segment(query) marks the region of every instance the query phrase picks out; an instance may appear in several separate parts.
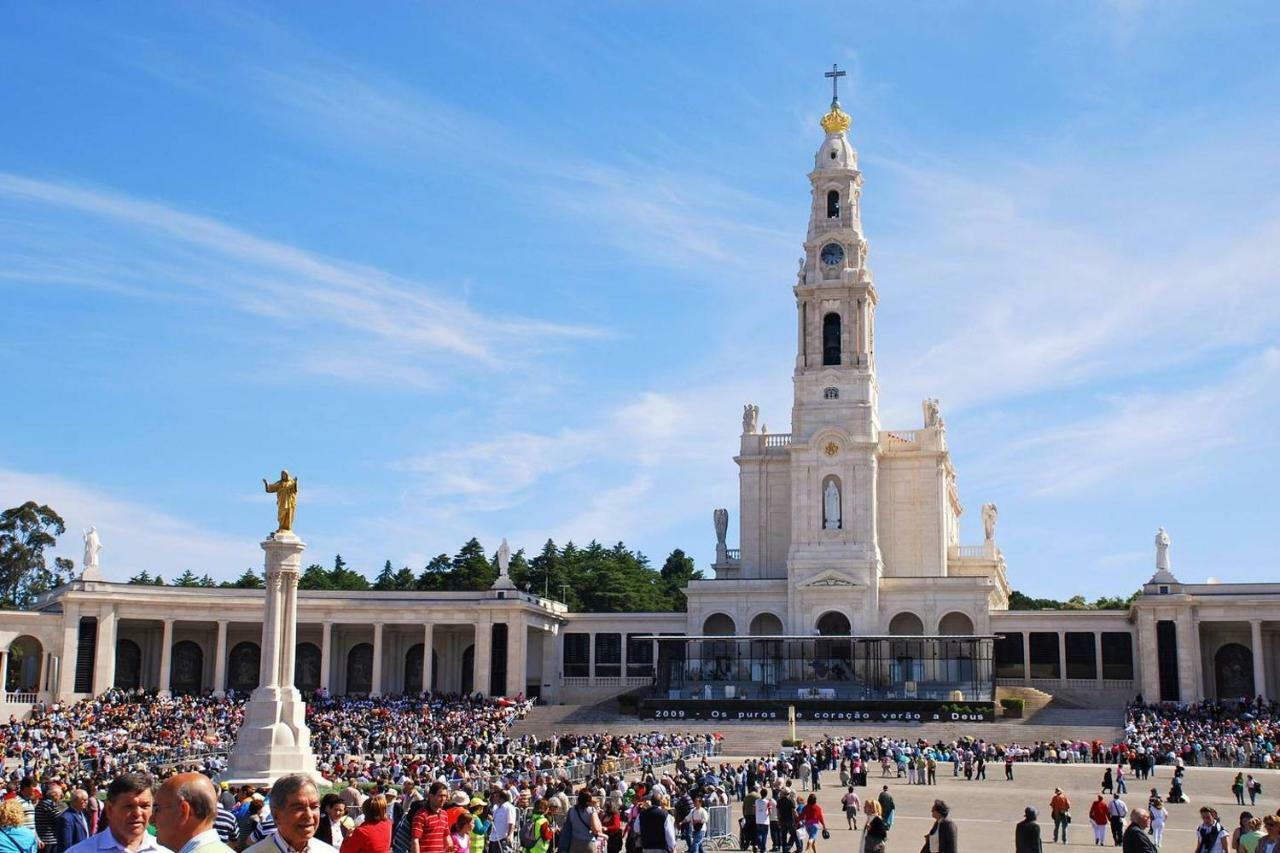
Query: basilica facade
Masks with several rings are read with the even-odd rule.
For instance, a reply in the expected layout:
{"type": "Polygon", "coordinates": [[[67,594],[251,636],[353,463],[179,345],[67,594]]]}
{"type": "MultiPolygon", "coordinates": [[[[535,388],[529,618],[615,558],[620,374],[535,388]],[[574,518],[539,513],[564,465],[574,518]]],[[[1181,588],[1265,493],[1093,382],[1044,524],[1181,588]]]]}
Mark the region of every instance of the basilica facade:
{"type": "MultiPolygon", "coordinates": [[[[662,658],[660,638],[769,644],[771,638],[821,638],[828,658],[843,656],[835,641],[985,643],[984,674],[994,686],[1033,686],[1083,705],[1119,706],[1134,696],[1171,701],[1279,694],[1280,584],[1181,584],[1170,569],[1168,535],[1157,534],[1153,577],[1128,611],[1010,611],[1006,563],[998,544],[996,507],[981,505],[983,541],[964,545],[958,536],[963,505],[939,403],[925,399],[918,424],[880,424],[875,325],[878,299],[862,224],[862,173],[849,135],[850,119],[833,99],[808,179],[812,190],[808,226],[794,286],[796,345],[790,432],[766,433],[754,404],[744,408],[739,447],[738,548],[727,542],[729,511],[716,509],[714,578],[689,584],[687,613],[583,613],[504,583],[482,593],[299,592],[294,679],[300,689],[373,695],[438,690],[536,695],[549,702],[587,703],[653,684],[662,658]]],[[[255,590],[154,587],[112,583],[87,575],[42,597],[33,611],[0,614],[2,712],[20,712],[36,700],[83,698],[115,686],[177,692],[246,692],[259,684],[264,593],[255,590]]],[[[752,665],[718,699],[742,695],[771,670],[752,665]]],[[[924,672],[910,667],[900,679],[914,689],[924,672]]]]}

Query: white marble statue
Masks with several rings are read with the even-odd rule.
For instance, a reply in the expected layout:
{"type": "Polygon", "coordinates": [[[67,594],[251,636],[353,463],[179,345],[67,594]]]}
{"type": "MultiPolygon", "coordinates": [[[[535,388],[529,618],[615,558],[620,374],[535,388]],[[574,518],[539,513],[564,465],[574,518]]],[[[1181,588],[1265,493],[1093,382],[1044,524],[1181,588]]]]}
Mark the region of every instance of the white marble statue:
{"type": "Polygon", "coordinates": [[[982,506],[981,510],[981,514],[986,542],[994,542],[998,513],[995,503],[987,503],[982,506]]]}
{"type": "Polygon", "coordinates": [[[1156,557],[1156,570],[1170,571],[1170,562],[1169,553],[1170,539],[1163,527],[1160,527],[1155,535],[1156,557]]]}
{"type": "Polygon", "coordinates": [[[941,419],[939,401],[935,398],[928,398],[922,401],[924,416],[924,424],[925,428],[940,427],[944,424],[941,419]]]}
{"type": "Polygon", "coordinates": [[[510,564],[511,550],[507,541],[504,537],[496,553],[496,561],[499,572],[492,588],[499,589],[514,589],[515,586],[508,573],[510,564]]]}
{"type": "Polygon", "coordinates": [[[832,530],[841,529],[841,508],[840,491],[834,480],[828,480],[824,489],[823,500],[824,529],[832,530]]]}
{"type": "Polygon", "coordinates": [[[743,430],[744,434],[755,434],[757,431],[757,427],[760,408],[756,405],[749,403],[744,406],[743,419],[743,430]]]}
{"type": "Polygon", "coordinates": [[[99,536],[96,530],[96,526],[92,526],[84,532],[84,544],[83,573],[97,574],[99,570],[99,556],[102,548],[99,536]]]}
{"type": "Polygon", "coordinates": [[[726,539],[729,519],[728,510],[723,508],[719,508],[713,511],[713,518],[717,542],[717,547],[726,545],[726,539]]]}

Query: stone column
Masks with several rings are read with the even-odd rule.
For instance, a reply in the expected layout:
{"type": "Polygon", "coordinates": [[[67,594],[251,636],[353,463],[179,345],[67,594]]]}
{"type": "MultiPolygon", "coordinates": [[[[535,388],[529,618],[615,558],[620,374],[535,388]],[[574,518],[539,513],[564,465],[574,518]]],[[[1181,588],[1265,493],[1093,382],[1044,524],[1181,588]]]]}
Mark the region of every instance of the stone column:
{"type": "Polygon", "coordinates": [[[383,625],[379,622],[374,624],[372,673],[371,684],[371,696],[382,696],[382,682],[383,632],[383,625]]]}
{"type": "Polygon", "coordinates": [[[1140,689],[1145,701],[1149,703],[1158,702],[1160,698],[1160,689],[1156,621],[1152,609],[1142,608],[1138,610],[1136,642],[1134,651],[1137,658],[1140,689]]]}
{"type": "Polygon", "coordinates": [[[429,622],[424,625],[423,643],[424,647],[422,667],[422,691],[431,692],[431,681],[433,670],[432,662],[434,641],[434,624],[429,622]]]}
{"type": "Polygon", "coordinates": [[[1095,674],[1098,688],[1102,688],[1103,676],[1102,635],[1102,631],[1094,631],[1096,671],[1095,674]]]}
{"type": "Polygon", "coordinates": [[[322,626],[321,660],[320,671],[320,687],[326,691],[330,690],[331,677],[330,673],[331,667],[332,623],[326,620],[322,626]]]}
{"type": "Polygon", "coordinates": [[[99,613],[97,628],[97,647],[92,688],[94,694],[99,695],[112,687],[114,682],[117,624],[116,612],[114,606],[104,606],[99,613]]]}
{"type": "Polygon", "coordinates": [[[595,632],[589,632],[589,663],[588,670],[589,684],[594,685],[596,677],[596,663],[595,658],[596,644],[595,642],[596,636],[595,632]]]}
{"type": "Polygon", "coordinates": [[[524,618],[514,615],[507,623],[507,666],[505,692],[507,696],[512,697],[525,692],[527,687],[527,628],[524,618]]]}
{"type": "Polygon", "coordinates": [[[1066,660],[1066,653],[1065,632],[1059,631],[1058,636],[1059,666],[1059,679],[1065,682],[1067,677],[1066,660]]]}
{"type": "Polygon", "coordinates": [[[217,627],[213,683],[213,695],[217,697],[225,697],[227,650],[226,645],[228,625],[228,620],[218,620],[217,627]]]}
{"type": "Polygon", "coordinates": [[[623,686],[627,685],[628,671],[628,636],[625,630],[620,633],[621,640],[620,659],[621,667],[620,672],[623,686]]]}
{"type": "Polygon", "coordinates": [[[64,609],[62,646],[59,657],[59,676],[57,684],[58,698],[66,700],[71,698],[74,691],[74,676],[80,614],[78,605],[69,605],[64,609]]]}
{"type": "Polygon", "coordinates": [[[558,701],[560,694],[559,659],[557,644],[558,632],[550,631],[543,632],[540,690],[541,697],[548,702],[558,701]]]}
{"type": "Polygon", "coordinates": [[[10,656],[7,650],[0,653],[0,696],[7,692],[8,676],[8,668],[10,656]]]}
{"type": "Polygon", "coordinates": [[[1203,680],[1201,676],[1201,653],[1198,630],[1191,607],[1182,607],[1179,612],[1176,619],[1178,650],[1178,670],[1181,701],[1191,703],[1199,701],[1204,695],[1203,680]]]}
{"type": "Polygon", "coordinates": [[[1253,655],[1253,669],[1255,694],[1267,697],[1268,693],[1266,681],[1265,647],[1263,640],[1261,620],[1250,620],[1251,634],[1251,644],[1253,655]]]}
{"type": "Polygon", "coordinates": [[[165,619],[163,623],[159,677],[158,696],[171,696],[171,666],[174,619],[165,619]]]}
{"type": "Polygon", "coordinates": [[[486,696],[490,695],[492,632],[492,624],[491,619],[487,618],[482,621],[477,621],[475,627],[475,634],[473,659],[473,692],[477,692],[486,696]]]}
{"type": "Polygon", "coordinates": [[[264,609],[262,680],[250,697],[223,779],[231,784],[268,785],[281,776],[291,773],[306,773],[317,779],[315,758],[310,745],[310,733],[305,723],[305,705],[299,692],[292,682],[297,647],[291,644],[296,636],[296,595],[301,559],[305,545],[292,531],[278,531],[261,543],[265,553],[266,585],[264,609]]]}

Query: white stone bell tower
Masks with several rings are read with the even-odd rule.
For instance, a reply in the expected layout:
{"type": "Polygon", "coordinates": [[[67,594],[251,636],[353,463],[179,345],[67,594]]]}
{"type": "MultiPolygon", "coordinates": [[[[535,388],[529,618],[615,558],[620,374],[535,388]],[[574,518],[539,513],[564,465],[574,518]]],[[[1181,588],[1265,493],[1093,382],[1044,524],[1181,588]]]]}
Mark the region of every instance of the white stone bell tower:
{"type": "Polygon", "coordinates": [[[794,289],[798,319],[790,459],[792,511],[787,571],[791,593],[790,631],[812,634],[821,615],[833,610],[846,616],[854,633],[874,630],[878,622],[876,592],[882,564],[877,539],[876,498],[878,433],[877,388],[874,353],[874,317],[877,295],[867,263],[868,244],[862,233],[860,203],[862,180],[856,153],[846,134],[852,122],[834,95],[830,110],[820,121],[825,134],[810,175],[812,201],[805,250],[794,289]]]}

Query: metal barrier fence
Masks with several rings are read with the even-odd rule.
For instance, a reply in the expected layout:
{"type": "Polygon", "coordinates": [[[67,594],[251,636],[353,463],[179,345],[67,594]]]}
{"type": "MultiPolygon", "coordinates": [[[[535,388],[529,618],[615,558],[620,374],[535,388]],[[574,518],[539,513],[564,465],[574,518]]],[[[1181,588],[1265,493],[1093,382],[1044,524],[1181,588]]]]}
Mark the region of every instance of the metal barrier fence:
{"type": "Polygon", "coordinates": [[[704,841],[704,845],[717,849],[738,849],[738,835],[737,828],[733,823],[731,805],[717,805],[708,807],[708,824],[704,841]]]}
{"type": "Polygon", "coordinates": [[[536,770],[523,770],[512,773],[492,775],[487,778],[487,783],[492,784],[514,777],[521,783],[530,784],[536,776],[549,775],[576,783],[585,781],[598,773],[607,775],[612,774],[628,775],[648,770],[653,770],[673,764],[680,759],[712,757],[722,754],[722,741],[711,741],[664,749],[645,757],[632,756],[606,759],[600,762],[592,761],[578,761],[560,767],[544,768],[536,770]]]}

